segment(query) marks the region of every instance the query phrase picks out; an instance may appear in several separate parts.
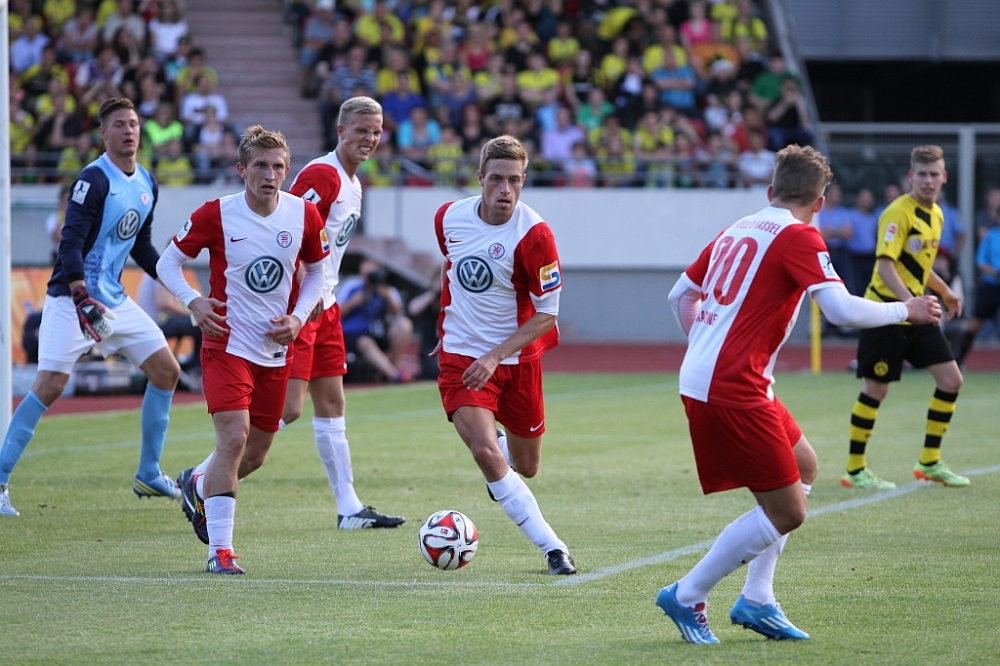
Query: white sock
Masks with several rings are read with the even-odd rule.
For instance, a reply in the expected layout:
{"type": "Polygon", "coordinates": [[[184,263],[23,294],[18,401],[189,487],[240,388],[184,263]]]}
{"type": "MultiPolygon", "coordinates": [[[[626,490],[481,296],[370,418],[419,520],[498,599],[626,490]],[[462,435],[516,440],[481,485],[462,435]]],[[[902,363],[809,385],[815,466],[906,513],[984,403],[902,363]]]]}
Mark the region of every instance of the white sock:
{"type": "Polygon", "coordinates": [[[207,527],[209,535],[209,558],[213,557],[218,549],[232,549],[232,544],[236,501],[234,497],[221,495],[209,497],[204,500],[207,527]]]}
{"type": "MultiPolygon", "coordinates": [[[[774,604],[776,601],[773,588],[773,580],[777,561],[788,539],[788,534],[784,534],[781,538],[766,549],[756,558],[748,564],[747,577],[742,593],[747,600],[759,605],[774,604]]],[[[811,490],[811,485],[802,483],[804,494],[808,496],[811,490]]]]}
{"type": "Polygon", "coordinates": [[[691,571],[678,582],[676,600],[683,605],[693,607],[706,601],[709,591],[716,586],[718,582],[741,566],[750,562],[781,537],[759,505],[752,510],[741,516],[731,523],[722,531],[709,551],[695,566],[691,571]]]}
{"type": "Polygon", "coordinates": [[[279,419],[278,428],[279,431],[283,430],[287,425],[287,424],[283,419],[279,419]]]}
{"type": "Polygon", "coordinates": [[[530,540],[546,554],[557,549],[568,552],[568,548],[558,537],[543,517],[532,493],[520,476],[510,469],[502,480],[487,483],[490,490],[507,514],[520,528],[530,540]]]}
{"type": "Polygon", "coordinates": [[[349,445],[346,436],[346,421],[344,417],[332,418],[313,417],[313,425],[317,450],[324,467],[337,504],[338,515],[350,516],[359,513],[365,507],[355,492],[349,445]]]}
{"type": "Polygon", "coordinates": [[[750,602],[760,605],[774,604],[776,600],[774,595],[773,584],[774,573],[777,561],[787,541],[789,534],[785,534],[767,548],[757,557],[748,564],[746,581],[741,594],[750,602]]]}
{"type": "Polygon", "coordinates": [[[214,451],[194,469],[194,473],[198,475],[196,481],[196,491],[199,497],[204,498],[204,483],[205,473],[214,455],[214,451]]]}
{"type": "MultiPolygon", "coordinates": [[[[508,439],[506,434],[499,434],[498,439],[498,444],[508,464],[512,468],[514,468],[508,445],[508,439]]],[[[502,433],[505,431],[499,430],[498,433],[502,433]]]]}

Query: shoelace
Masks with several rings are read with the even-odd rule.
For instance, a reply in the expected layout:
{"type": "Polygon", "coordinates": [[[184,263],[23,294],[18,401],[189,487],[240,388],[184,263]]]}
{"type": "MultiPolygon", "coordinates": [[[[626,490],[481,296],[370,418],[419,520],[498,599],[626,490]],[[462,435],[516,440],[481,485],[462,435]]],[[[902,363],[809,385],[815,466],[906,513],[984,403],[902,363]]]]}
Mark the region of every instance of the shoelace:
{"type": "Polygon", "coordinates": [[[708,625],[707,616],[705,612],[707,606],[704,604],[699,604],[700,608],[692,608],[695,618],[698,623],[701,630],[706,633],[711,633],[708,625]]]}
{"type": "Polygon", "coordinates": [[[220,566],[227,568],[234,566],[234,560],[239,558],[240,556],[233,554],[231,550],[225,549],[216,552],[216,556],[219,560],[220,566]]]}

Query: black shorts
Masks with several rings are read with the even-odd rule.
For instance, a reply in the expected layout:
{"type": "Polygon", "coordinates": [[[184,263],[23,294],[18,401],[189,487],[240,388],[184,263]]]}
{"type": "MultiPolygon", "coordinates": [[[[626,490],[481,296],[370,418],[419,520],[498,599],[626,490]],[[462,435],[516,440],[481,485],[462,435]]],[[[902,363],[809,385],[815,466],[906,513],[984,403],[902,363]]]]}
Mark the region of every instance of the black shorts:
{"type": "Polygon", "coordinates": [[[371,337],[376,343],[379,348],[384,352],[389,351],[389,341],[387,337],[383,336],[374,336],[367,332],[365,333],[345,333],[344,336],[345,347],[348,353],[357,355],[357,343],[361,336],[366,336],[371,337]]]}
{"type": "Polygon", "coordinates": [[[951,348],[938,325],[933,324],[917,325],[895,325],[860,330],[857,358],[858,362],[857,377],[866,378],[885,383],[900,380],[904,360],[910,362],[914,367],[921,368],[955,360],[951,348]]]}
{"type": "Polygon", "coordinates": [[[1000,285],[988,283],[984,281],[980,281],[976,294],[976,304],[974,317],[982,321],[992,319],[1000,309],[1000,285]]]}

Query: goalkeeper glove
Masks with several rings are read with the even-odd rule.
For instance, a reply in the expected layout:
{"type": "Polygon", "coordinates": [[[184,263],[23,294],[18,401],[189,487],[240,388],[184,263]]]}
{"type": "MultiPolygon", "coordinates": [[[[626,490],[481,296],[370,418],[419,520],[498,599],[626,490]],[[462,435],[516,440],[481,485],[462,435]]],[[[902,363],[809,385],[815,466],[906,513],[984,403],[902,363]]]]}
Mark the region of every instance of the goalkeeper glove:
{"type": "Polygon", "coordinates": [[[102,304],[90,297],[88,289],[84,284],[73,289],[72,296],[78,315],[78,322],[84,335],[96,342],[100,342],[112,334],[112,329],[108,321],[116,318],[113,312],[105,308],[102,304]]]}

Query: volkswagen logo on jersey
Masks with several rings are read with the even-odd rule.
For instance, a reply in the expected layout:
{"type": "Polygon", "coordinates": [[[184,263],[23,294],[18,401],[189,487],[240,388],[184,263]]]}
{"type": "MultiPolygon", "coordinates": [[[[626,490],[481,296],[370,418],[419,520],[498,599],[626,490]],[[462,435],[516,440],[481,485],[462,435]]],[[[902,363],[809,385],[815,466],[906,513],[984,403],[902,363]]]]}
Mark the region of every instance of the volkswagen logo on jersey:
{"type": "Polygon", "coordinates": [[[140,217],[138,212],[133,209],[129,209],[118,222],[116,230],[118,238],[124,241],[133,238],[138,232],[140,225],[140,217]]]}
{"type": "Polygon", "coordinates": [[[499,243],[494,243],[489,247],[488,252],[491,258],[497,260],[503,257],[505,253],[505,249],[503,245],[499,243]]]}
{"type": "Polygon", "coordinates": [[[352,214],[344,223],[335,241],[337,247],[344,247],[349,241],[357,224],[358,217],[356,214],[352,214]]]}
{"type": "Polygon", "coordinates": [[[287,231],[282,231],[277,234],[276,240],[279,246],[283,248],[288,248],[292,243],[292,234],[287,231]]]}
{"type": "Polygon", "coordinates": [[[493,281],[493,275],[491,270],[486,261],[478,257],[471,256],[461,259],[458,263],[456,269],[458,280],[462,287],[468,291],[474,293],[481,293],[489,289],[493,281]]]}
{"type": "Polygon", "coordinates": [[[253,291],[261,294],[270,292],[277,288],[282,281],[284,270],[278,259],[268,256],[264,256],[253,261],[246,271],[245,278],[248,287],[253,291]]]}

